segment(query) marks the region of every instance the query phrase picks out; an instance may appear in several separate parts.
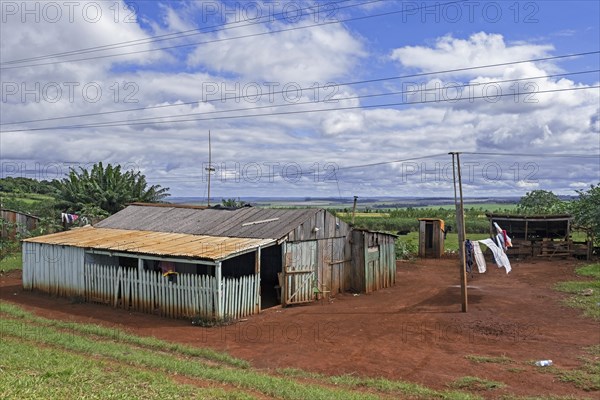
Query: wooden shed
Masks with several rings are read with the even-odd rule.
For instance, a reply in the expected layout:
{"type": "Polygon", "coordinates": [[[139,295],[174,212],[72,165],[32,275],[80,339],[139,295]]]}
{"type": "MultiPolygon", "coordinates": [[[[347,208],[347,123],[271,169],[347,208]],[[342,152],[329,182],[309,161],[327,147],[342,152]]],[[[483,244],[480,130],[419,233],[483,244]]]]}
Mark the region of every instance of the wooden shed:
{"type": "Polygon", "coordinates": [[[369,293],[384,288],[395,285],[396,271],[395,242],[396,236],[386,233],[355,229],[352,232],[352,266],[351,273],[347,275],[347,287],[352,291],[369,293]]]}
{"type": "Polygon", "coordinates": [[[25,235],[38,227],[39,221],[38,217],[25,213],[7,209],[0,209],[0,215],[4,223],[1,232],[1,236],[9,239],[14,240],[18,234],[25,235]]]}
{"type": "Polygon", "coordinates": [[[568,256],[570,255],[591,257],[592,244],[588,242],[573,242],[571,235],[573,217],[568,214],[538,215],[522,215],[486,213],[490,223],[490,232],[493,237],[496,233],[495,222],[511,237],[513,247],[508,251],[515,255],[525,257],[529,256],[540,257],[568,256]]]}
{"type": "Polygon", "coordinates": [[[419,257],[428,258],[440,258],[444,252],[444,245],[445,229],[444,220],[433,218],[419,218],[419,257]]]}
{"type": "Polygon", "coordinates": [[[265,209],[250,207],[234,209],[190,207],[186,206],[134,204],[91,227],[24,240],[24,286],[29,289],[37,289],[56,294],[79,295],[91,301],[99,297],[104,302],[144,311],[156,310],[160,313],[176,304],[175,309],[167,312],[167,316],[182,317],[198,314],[222,318],[239,318],[277,304],[287,305],[311,302],[319,292],[333,295],[350,290],[371,291],[394,283],[395,265],[392,235],[378,233],[371,237],[367,231],[358,231],[362,239],[355,241],[351,228],[337,217],[323,209],[265,209]],[[365,277],[367,284],[353,287],[356,267],[369,272],[365,277]],[[175,276],[166,281],[160,277],[167,263],[175,276]],[[375,257],[368,249],[381,248],[381,257],[375,257]],[[353,255],[365,259],[358,262],[353,255]],[[65,256],[72,253],[77,257],[65,256]]]}

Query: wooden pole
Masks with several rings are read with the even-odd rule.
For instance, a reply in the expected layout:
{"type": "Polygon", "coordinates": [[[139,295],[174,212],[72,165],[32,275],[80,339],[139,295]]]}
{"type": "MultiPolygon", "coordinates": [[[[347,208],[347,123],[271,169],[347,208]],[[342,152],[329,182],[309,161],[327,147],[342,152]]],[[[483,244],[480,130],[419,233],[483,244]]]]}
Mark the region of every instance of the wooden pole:
{"type": "Polygon", "coordinates": [[[212,169],[211,148],[211,140],[210,129],[208,133],[209,154],[209,162],[207,170],[208,172],[208,180],[207,201],[207,206],[210,206],[210,189],[211,179],[212,169]]]}
{"type": "Polygon", "coordinates": [[[261,269],[261,247],[258,247],[255,253],[255,277],[258,287],[258,295],[257,304],[254,305],[254,312],[256,313],[260,313],[261,309],[261,304],[262,306],[261,299],[260,277],[261,269]]]}
{"type": "Polygon", "coordinates": [[[357,202],[358,196],[354,196],[354,199],[352,213],[352,219],[351,223],[353,227],[355,219],[355,214],[357,202]]]}
{"type": "Polygon", "coordinates": [[[222,262],[217,262],[215,266],[216,267],[215,271],[215,275],[217,287],[217,295],[216,314],[217,312],[216,319],[221,321],[224,317],[224,301],[223,297],[222,278],[222,262]]]}
{"type": "Polygon", "coordinates": [[[453,163],[453,176],[454,184],[455,204],[456,216],[458,235],[460,271],[461,296],[462,312],[467,312],[468,308],[467,277],[466,270],[465,242],[466,232],[465,233],[464,214],[464,210],[462,184],[461,172],[459,154],[458,152],[451,152],[453,163]],[[459,196],[461,196],[457,202],[456,184],[456,175],[458,175],[459,196]],[[455,168],[455,160],[454,156],[456,156],[456,162],[457,168],[455,168]]]}

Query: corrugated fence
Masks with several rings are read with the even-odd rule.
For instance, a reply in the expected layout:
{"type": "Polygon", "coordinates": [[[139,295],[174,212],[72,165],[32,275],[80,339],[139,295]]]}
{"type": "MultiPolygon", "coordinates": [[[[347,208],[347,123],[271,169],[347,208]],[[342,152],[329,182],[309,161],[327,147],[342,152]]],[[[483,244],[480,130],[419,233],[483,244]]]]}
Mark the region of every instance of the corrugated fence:
{"type": "Polygon", "coordinates": [[[158,272],[148,271],[138,271],[137,269],[93,264],[84,264],[84,296],[86,301],[104,303],[117,307],[149,313],[154,313],[173,318],[216,318],[221,314],[223,318],[238,319],[258,312],[259,279],[255,274],[238,278],[223,278],[222,282],[221,303],[219,297],[217,278],[206,275],[178,274],[174,283],[158,272]],[[223,309],[219,312],[220,303],[223,309]]]}
{"type": "Polygon", "coordinates": [[[238,319],[259,312],[259,298],[260,278],[256,275],[252,275],[235,278],[223,277],[219,291],[216,277],[206,275],[178,274],[173,282],[158,272],[148,271],[140,271],[136,268],[131,268],[85,263],[83,249],[34,244],[25,242],[23,246],[23,287],[29,290],[36,289],[53,295],[79,297],[86,301],[107,304],[125,309],[157,314],[173,318],[179,318],[238,319]]]}

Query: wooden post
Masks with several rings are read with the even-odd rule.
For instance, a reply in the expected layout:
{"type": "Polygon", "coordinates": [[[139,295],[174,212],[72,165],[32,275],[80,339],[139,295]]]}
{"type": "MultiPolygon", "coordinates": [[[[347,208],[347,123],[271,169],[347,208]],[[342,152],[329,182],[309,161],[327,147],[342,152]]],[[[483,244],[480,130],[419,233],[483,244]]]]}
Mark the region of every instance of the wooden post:
{"type": "Polygon", "coordinates": [[[466,232],[465,234],[464,213],[462,183],[459,153],[457,152],[451,152],[453,159],[453,176],[454,182],[455,204],[459,246],[460,274],[462,312],[467,312],[468,308],[467,277],[466,270],[465,240],[466,232]],[[460,201],[458,203],[456,196],[456,176],[458,173],[458,181],[460,201]],[[456,160],[457,168],[455,168],[455,161],[454,157],[456,154],[456,160]]]}
{"type": "Polygon", "coordinates": [[[352,216],[351,225],[354,226],[355,216],[356,207],[357,203],[358,196],[354,196],[353,207],[352,212],[352,216]]]}
{"type": "Polygon", "coordinates": [[[258,291],[258,295],[257,304],[254,305],[254,312],[256,313],[260,313],[261,307],[261,289],[260,280],[261,258],[261,249],[262,248],[258,247],[255,254],[255,278],[258,291]]]}
{"type": "Polygon", "coordinates": [[[215,274],[217,286],[217,303],[216,307],[217,313],[216,317],[219,320],[223,319],[224,315],[224,304],[222,284],[222,262],[217,262],[215,266],[215,274]]]}
{"type": "Polygon", "coordinates": [[[211,138],[210,129],[208,133],[209,154],[209,161],[208,168],[206,168],[208,175],[207,196],[207,206],[210,207],[210,199],[211,179],[211,175],[213,171],[215,171],[216,170],[212,167],[211,144],[211,138]]]}
{"type": "Polygon", "coordinates": [[[142,258],[138,258],[138,276],[140,276],[143,271],[143,262],[144,262],[142,258]]]}

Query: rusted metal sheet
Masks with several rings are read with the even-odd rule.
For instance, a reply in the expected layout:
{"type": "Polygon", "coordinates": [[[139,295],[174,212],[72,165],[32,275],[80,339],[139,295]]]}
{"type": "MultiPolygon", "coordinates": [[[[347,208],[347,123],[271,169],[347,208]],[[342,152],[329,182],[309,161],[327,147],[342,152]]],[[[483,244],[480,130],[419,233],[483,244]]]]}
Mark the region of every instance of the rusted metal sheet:
{"type": "Polygon", "coordinates": [[[195,258],[209,260],[222,260],[276,243],[271,239],[259,239],[228,237],[219,237],[195,235],[176,233],[141,231],[88,227],[84,227],[64,232],[27,239],[23,242],[76,247],[82,248],[163,256],[195,258]]]}
{"type": "MultiPolygon", "coordinates": [[[[243,237],[265,239],[280,239],[287,235],[299,226],[325,210],[317,209],[268,209],[248,207],[233,210],[225,209],[212,209],[192,208],[177,206],[130,205],[123,210],[97,224],[97,227],[106,228],[181,233],[199,235],[231,237],[243,237]]],[[[313,229],[314,225],[307,229],[313,229]]]]}
{"type": "Polygon", "coordinates": [[[38,217],[26,213],[5,209],[0,209],[0,216],[3,220],[16,225],[9,229],[5,226],[0,233],[1,237],[6,237],[12,240],[16,238],[17,233],[24,235],[31,231],[35,230],[37,228],[39,221],[38,217]]]}

